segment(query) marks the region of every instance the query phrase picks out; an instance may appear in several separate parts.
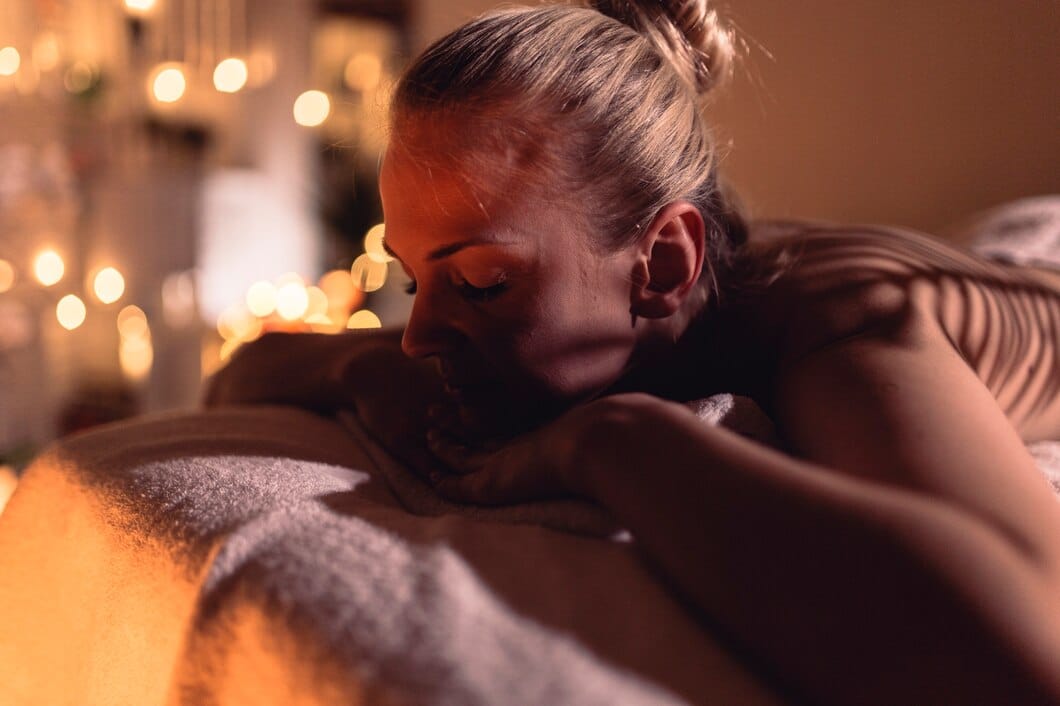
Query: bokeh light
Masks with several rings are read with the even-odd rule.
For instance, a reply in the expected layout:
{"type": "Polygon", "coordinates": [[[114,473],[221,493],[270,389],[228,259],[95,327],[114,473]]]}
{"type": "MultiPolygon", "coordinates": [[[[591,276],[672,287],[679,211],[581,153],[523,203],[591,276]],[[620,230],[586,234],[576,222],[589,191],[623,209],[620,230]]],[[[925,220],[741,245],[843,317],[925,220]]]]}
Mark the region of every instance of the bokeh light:
{"type": "Polygon", "coordinates": [[[348,270],[331,270],[321,277],[318,285],[328,298],[329,310],[351,310],[358,302],[358,291],[348,270]]]}
{"type": "Polygon", "coordinates": [[[359,310],[350,317],[347,324],[347,329],[356,329],[381,328],[381,322],[376,314],[368,310],[359,310]]]}
{"type": "Polygon", "coordinates": [[[294,103],[293,112],[295,120],[298,124],[307,127],[316,127],[323,123],[330,113],[330,100],[326,93],[318,90],[310,90],[301,94],[294,103]]]}
{"type": "Polygon", "coordinates": [[[60,59],[60,51],[58,39],[54,33],[50,32],[46,32],[38,36],[35,40],[32,49],[32,61],[40,71],[49,71],[58,66],[60,59]]]}
{"type": "Polygon", "coordinates": [[[64,86],[70,93],[77,94],[83,93],[91,88],[96,78],[96,67],[91,63],[84,61],[78,61],[69,67],[64,75],[64,86]]]}
{"type": "Polygon", "coordinates": [[[9,291],[13,287],[15,280],[15,271],[10,262],[0,259],[0,294],[9,291]]]}
{"type": "Polygon", "coordinates": [[[51,286],[61,281],[65,272],[65,265],[61,256],[53,250],[44,250],[34,259],[34,273],[38,281],[45,286],[51,286]]]}
{"type": "Polygon", "coordinates": [[[351,90],[365,92],[375,89],[379,84],[382,72],[382,61],[377,55],[365,52],[358,52],[347,63],[344,70],[344,81],[351,90]]]}
{"type": "Polygon", "coordinates": [[[127,337],[122,339],[119,348],[119,360],[121,368],[126,377],[134,381],[141,381],[147,378],[150,373],[153,363],[153,345],[149,335],[137,337],[127,337]]]}
{"type": "Polygon", "coordinates": [[[21,63],[21,57],[18,51],[14,47],[6,46],[0,49],[0,76],[13,76],[18,70],[21,63]]]}
{"type": "Polygon", "coordinates": [[[356,287],[365,292],[370,292],[378,290],[385,284],[388,267],[386,263],[376,261],[371,255],[366,253],[359,256],[354,262],[351,268],[351,276],[356,287]]]}
{"type": "Polygon", "coordinates": [[[278,289],[276,295],[276,311],[280,317],[288,321],[298,320],[305,315],[309,305],[309,297],[306,289],[301,283],[289,282],[278,289]]]}
{"type": "Polygon", "coordinates": [[[133,14],[145,14],[152,10],[156,3],[156,0],[124,0],[125,8],[133,14]]]}
{"type": "Polygon", "coordinates": [[[180,67],[170,64],[165,64],[155,69],[150,82],[152,95],[159,103],[172,103],[178,101],[183,97],[187,87],[187,83],[183,71],[180,67]]]}
{"type": "Polygon", "coordinates": [[[218,91],[226,93],[236,93],[246,85],[248,78],[248,69],[246,63],[238,58],[226,58],[216,66],[213,75],[214,86],[218,91]]]}
{"type": "Polygon", "coordinates": [[[68,294],[60,299],[56,307],[56,315],[59,322],[62,326],[68,330],[76,329],[84,323],[87,312],[84,302],[78,297],[72,294],[68,294]]]}
{"type": "Polygon", "coordinates": [[[377,262],[386,263],[393,261],[394,258],[387,253],[383,245],[385,234],[385,224],[379,224],[370,228],[364,239],[364,248],[367,255],[373,260],[377,262]]]}
{"type": "Polygon", "coordinates": [[[261,334],[261,322],[243,306],[233,306],[222,312],[218,319],[217,326],[218,333],[227,341],[240,341],[251,340],[261,334]]]}
{"type": "Polygon", "coordinates": [[[110,304],[119,300],[124,293],[125,289],[125,283],[124,278],[118,270],[112,267],[106,267],[99,271],[96,275],[93,282],[93,290],[97,298],[104,304],[110,304]]]}
{"type": "Polygon", "coordinates": [[[149,327],[147,318],[143,310],[134,305],[128,305],[121,310],[117,317],[117,328],[122,338],[140,338],[149,334],[149,327]]]}
{"type": "Polygon", "coordinates": [[[326,319],[329,308],[329,301],[325,292],[318,287],[312,286],[305,289],[308,300],[306,310],[303,315],[307,322],[310,317],[322,317],[326,319]]]}
{"type": "Polygon", "coordinates": [[[277,287],[270,282],[266,281],[260,281],[253,284],[248,290],[245,299],[247,307],[251,313],[258,317],[266,317],[272,314],[276,309],[276,305],[277,287]]]}

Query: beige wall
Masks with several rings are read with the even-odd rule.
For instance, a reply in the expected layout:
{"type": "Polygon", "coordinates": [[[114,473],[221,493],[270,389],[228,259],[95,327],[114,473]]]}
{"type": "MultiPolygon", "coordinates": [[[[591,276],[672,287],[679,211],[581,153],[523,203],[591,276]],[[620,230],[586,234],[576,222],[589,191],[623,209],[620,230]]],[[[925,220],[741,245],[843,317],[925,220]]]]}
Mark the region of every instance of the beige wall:
{"type": "MultiPolygon", "coordinates": [[[[934,231],[972,212],[1014,197],[1060,191],[1060,64],[1055,49],[1060,30],[1059,0],[815,0],[807,3],[782,0],[732,0],[721,10],[735,22],[752,49],[736,80],[718,99],[710,113],[717,127],[719,144],[733,143],[723,167],[744,196],[753,215],[897,223],[934,231]]],[[[417,34],[422,45],[469,17],[499,3],[484,0],[422,0],[417,34]]]]}

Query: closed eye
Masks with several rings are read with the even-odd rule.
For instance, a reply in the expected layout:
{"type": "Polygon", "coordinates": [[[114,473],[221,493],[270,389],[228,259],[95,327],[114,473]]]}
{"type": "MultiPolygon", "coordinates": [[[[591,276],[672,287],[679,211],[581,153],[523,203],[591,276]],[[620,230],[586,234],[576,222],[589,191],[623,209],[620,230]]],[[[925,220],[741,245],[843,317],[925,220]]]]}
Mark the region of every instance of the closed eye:
{"type": "Polygon", "coordinates": [[[476,287],[465,281],[459,284],[458,288],[462,295],[466,298],[473,301],[482,302],[491,301],[508,289],[508,284],[503,281],[497,284],[484,288],[476,287]]]}
{"type": "MultiPolygon", "coordinates": [[[[476,287],[465,281],[456,286],[462,296],[473,301],[484,302],[492,300],[507,290],[508,285],[505,281],[485,288],[476,287]]],[[[409,295],[415,295],[417,292],[417,285],[415,281],[411,281],[405,285],[405,292],[409,295]]]]}

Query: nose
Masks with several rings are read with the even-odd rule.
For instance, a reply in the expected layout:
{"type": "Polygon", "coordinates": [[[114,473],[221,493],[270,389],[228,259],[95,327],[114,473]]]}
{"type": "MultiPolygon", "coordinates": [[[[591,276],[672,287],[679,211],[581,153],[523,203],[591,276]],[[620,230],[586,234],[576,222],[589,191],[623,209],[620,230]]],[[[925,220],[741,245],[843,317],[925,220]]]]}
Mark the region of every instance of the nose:
{"type": "Polygon", "coordinates": [[[404,353],[411,358],[424,358],[444,354],[450,347],[454,332],[450,324],[441,316],[437,306],[425,293],[421,292],[415,297],[411,312],[402,337],[401,346],[404,353]]]}

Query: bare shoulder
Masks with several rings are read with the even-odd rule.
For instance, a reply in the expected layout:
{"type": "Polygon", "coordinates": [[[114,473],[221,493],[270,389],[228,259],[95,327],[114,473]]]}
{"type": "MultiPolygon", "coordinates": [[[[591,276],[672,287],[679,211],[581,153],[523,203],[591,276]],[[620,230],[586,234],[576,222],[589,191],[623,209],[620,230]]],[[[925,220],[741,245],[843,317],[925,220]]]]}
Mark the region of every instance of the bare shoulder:
{"type": "Polygon", "coordinates": [[[1060,275],[988,260],[923,233],[900,228],[873,226],[846,227],[812,224],[761,245],[765,257],[784,256],[788,265],[761,303],[781,331],[777,336],[779,366],[786,366],[821,348],[874,331],[894,330],[914,319],[930,323],[938,334],[937,345],[947,346],[978,377],[1025,441],[1060,438],[1060,275]]]}

